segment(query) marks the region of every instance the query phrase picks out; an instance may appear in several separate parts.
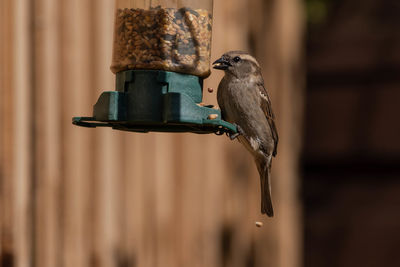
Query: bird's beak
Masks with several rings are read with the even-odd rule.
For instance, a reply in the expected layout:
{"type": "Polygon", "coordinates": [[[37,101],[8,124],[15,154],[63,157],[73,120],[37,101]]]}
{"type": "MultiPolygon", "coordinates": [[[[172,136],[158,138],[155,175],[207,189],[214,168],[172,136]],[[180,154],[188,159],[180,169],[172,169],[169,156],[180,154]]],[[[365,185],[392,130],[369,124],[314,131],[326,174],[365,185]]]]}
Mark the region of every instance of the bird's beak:
{"type": "Polygon", "coordinates": [[[229,68],[231,66],[232,66],[230,62],[221,57],[222,58],[220,58],[213,63],[213,67],[214,69],[225,70],[229,68]]]}

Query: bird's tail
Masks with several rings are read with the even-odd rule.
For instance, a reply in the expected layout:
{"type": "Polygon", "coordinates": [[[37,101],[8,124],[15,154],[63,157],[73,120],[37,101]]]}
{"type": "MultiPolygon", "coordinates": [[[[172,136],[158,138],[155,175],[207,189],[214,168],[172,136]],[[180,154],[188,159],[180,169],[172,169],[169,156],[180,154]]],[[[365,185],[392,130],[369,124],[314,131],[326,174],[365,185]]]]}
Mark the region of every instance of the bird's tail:
{"type": "Polygon", "coordinates": [[[269,217],[273,217],[274,213],[272,204],[271,191],[270,175],[271,165],[271,158],[269,157],[267,158],[263,158],[256,161],[257,166],[260,177],[261,191],[261,211],[263,214],[267,214],[269,217]]]}

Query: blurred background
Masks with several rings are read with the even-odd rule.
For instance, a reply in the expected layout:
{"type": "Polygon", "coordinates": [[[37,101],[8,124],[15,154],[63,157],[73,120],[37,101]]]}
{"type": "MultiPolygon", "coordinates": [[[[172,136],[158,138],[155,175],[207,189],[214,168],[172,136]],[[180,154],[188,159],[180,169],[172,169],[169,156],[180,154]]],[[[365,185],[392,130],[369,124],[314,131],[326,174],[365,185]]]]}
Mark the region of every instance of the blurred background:
{"type": "Polygon", "coordinates": [[[305,119],[304,124],[305,133],[301,159],[302,171],[302,188],[304,235],[304,266],[400,266],[400,258],[397,247],[400,241],[400,127],[396,122],[400,113],[400,2],[391,0],[380,0],[324,1],[308,0],[307,4],[308,16],[308,27],[306,52],[307,79],[305,119]]]}
{"type": "MultiPolygon", "coordinates": [[[[214,1],[212,61],[228,50],[241,49],[254,54],[261,64],[276,116],[280,140],[277,158],[273,162],[273,197],[276,213],[273,219],[260,215],[259,177],[251,157],[240,145],[224,136],[185,134],[141,134],[120,132],[109,129],[90,129],[73,126],[70,119],[74,116],[91,115],[93,105],[102,91],[114,90],[114,76],[109,69],[111,63],[114,5],[113,0],[0,0],[0,267],[104,266],[125,267],[197,267],[244,267],[399,266],[400,218],[400,126],[396,126],[400,95],[400,2],[393,0],[243,0],[214,1]],[[255,226],[256,221],[264,222],[260,229],[255,226]]],[[[214,71],[204,86],[216,88],[223,74],[214,71]]],[[[216,104],[216,94],[204,90],[205,103],[216,104]]]]}

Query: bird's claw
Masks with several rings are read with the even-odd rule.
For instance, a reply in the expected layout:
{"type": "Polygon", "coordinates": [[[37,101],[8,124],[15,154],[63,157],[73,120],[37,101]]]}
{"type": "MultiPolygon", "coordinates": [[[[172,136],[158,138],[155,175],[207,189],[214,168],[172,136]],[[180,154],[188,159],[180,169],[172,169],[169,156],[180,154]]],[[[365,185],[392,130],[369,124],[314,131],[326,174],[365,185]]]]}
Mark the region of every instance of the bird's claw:
{"type": "Polygon", "coordinates": [[[233,140],[237,138],[238,136],[243,134],[243,130],[242,129],[239,125],[235,124],[234,125],[236,126],[237,130],[237,132],[233,134],[229,133],[228,135],[231,140],[233,140]]]}
{"type": "Polygon", "coordinates": [[[240,134],[241,133],[236,133],[234,134],[229,134],[229,138],[232,140],[236,139],[240,134]]]}

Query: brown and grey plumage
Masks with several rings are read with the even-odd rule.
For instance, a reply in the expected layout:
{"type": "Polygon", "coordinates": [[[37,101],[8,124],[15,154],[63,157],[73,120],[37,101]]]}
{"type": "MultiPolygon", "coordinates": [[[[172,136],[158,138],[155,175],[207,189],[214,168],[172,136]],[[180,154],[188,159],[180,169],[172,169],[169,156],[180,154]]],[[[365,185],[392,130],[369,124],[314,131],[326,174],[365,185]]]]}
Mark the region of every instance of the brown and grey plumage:
{"type": "Polygon", "coordinates": [[[221,109],[223,119],[238,126],[238,135],[232,135],[231,139],[238,137],[238,139],[252,155],[255,160],[260,177],[261,187],[261,212],[266,214],[271,217],[274,214],[272,205],[270,179],[272,157],[277,155],[278,136],[275,124],[275,118],[272,110],[270,98],[264,84],[259,64],[254,57],[245,52],[239,51],[232,51],[225,54],[219,59],[213,63],[215,69],[224,70],[225,74],[218,87],[217,97],[218,103],[221,109]]]}

